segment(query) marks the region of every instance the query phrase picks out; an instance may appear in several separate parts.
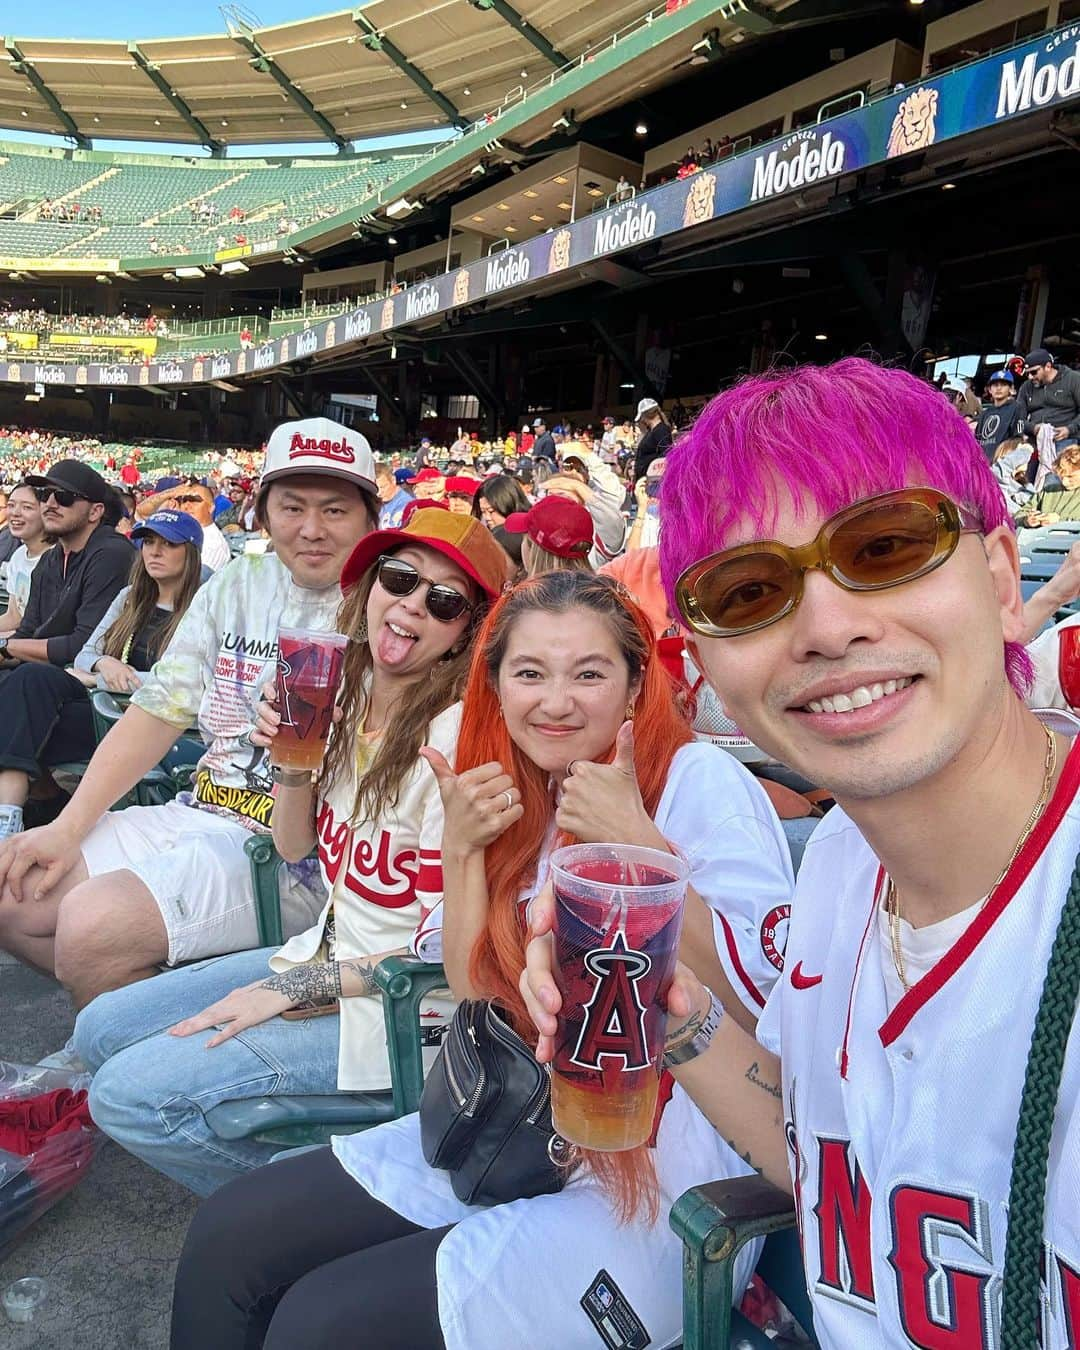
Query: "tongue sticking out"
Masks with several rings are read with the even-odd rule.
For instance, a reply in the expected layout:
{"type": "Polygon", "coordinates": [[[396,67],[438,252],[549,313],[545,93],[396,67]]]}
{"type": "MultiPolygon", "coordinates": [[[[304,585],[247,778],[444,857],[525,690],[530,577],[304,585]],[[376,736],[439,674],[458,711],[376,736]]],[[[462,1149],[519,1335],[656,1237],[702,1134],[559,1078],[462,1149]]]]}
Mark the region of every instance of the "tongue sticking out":
{"type": "Polygon", "coordinates": [[[385,666],[394,666],[405,661],[410,653],[416,639],[400,635],[392,631],[387,624],[383,624],[379,634],[376,651],[379,663],[385,666]]]}

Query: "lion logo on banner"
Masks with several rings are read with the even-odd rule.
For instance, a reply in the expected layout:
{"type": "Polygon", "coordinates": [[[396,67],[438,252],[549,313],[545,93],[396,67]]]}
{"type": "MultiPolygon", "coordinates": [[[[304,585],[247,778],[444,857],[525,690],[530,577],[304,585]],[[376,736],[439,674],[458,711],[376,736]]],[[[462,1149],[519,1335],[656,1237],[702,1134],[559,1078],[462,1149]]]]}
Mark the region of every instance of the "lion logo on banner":
{"type": "Polygon", "coordinates": [[[191,377],[193,382],[197,382],[203,380],[204,366],[202,360],[197,360],[193,363],[191,377]]]}
{"type": "Polygon", "coordinates": [[[571,258],[571,231],[565,228],[557,231],[552,237],[548,268],[549,274],[564,270],[569,267],[571,258]]]}
{"type": "Polygon", "coordinates": [[[88,381],[88,373],[86,365],[79,365],[76,369],[76,374],[75,379],[77,384],[85,385],[88,381]]]}
{"type": "Polygon", "coordinates": [[[394,305],[393,298],[391,297],[386,299],[382,309],[381,316],[380,327],[382,331],[386,331],[394,326],[394,305]]]}
{"type": "Polygon", "coordinates": [[[468,304],[470,288],[470,276],[467,270],[462,268],[455,274],[452,296],[452,306],[468,304]]]}
{"type": "Polygon", "coordinates": [[[236,361],[236,374],[245,373],[247,362],[247,354],[246,350],[241,350],[238,355],[236,361]]]}
{"type": "Polygon", "coordinates": [[[693,176],[684,207],[683,226],[689,227],[714,218],[717,179],[713,173],[699,173],[693,176]]]}
{"type": "Polygon", "coordinates": [[[140,367],[138,379],[138,383],[142,386],[148,385],[150,372],[148,366],[144,365],[140,367]]]}
{"type": "Polygon", "coordinates": [[[903,99],[899,105],[892,124],[887,149],[887,158],[897,157],[934,145],[936,134],[936,118],[939,94],[936,89],[920,87],[903,99]]]}

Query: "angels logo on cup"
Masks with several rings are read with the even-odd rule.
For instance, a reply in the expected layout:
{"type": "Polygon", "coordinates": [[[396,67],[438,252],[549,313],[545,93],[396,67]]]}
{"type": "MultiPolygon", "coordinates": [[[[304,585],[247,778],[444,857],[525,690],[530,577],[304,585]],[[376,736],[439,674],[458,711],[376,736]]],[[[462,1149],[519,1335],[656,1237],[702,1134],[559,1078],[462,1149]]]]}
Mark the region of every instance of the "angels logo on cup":
{"type": "Polygon", "coordinates": [[[584,1018],[570,1062],[583,1068],[599,1070],[601,1056],[622,1058],[624,1071],[647,1069],[651,1064],[645,1036],[645,1009],[637,984],[652,969],[652,960],[647,954],[628,947],[623,932],[618,932],[610,947],[591,950],[585,955],[583,963],[587,972],[596,978],[591,998],[583,1006],[584,1018]]]}

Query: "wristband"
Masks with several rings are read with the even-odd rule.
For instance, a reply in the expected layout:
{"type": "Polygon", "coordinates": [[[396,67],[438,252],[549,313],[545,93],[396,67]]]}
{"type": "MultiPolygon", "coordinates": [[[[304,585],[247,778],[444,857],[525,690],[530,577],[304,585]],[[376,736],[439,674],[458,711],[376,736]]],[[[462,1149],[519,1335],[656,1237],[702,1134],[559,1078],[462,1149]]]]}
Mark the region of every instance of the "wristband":
{"type": "Polygon", "coordinates": [[[274,782],[286,787],[293,787],[310,786],[313,781],[311,770],[293,769],[272,764],[271,768],[272,778],[274,782]]]}
{"type": "Polygon", "coordinates": [[[715,994],[710,991],[710,1006],[705,1018],[694,1034],[683,1041],[665,1050],[663,1058],[663,1067],[668,1068],[681,1066],[696,1058],[706,1050],[726,1014],[722,1004],[715,994]]]}

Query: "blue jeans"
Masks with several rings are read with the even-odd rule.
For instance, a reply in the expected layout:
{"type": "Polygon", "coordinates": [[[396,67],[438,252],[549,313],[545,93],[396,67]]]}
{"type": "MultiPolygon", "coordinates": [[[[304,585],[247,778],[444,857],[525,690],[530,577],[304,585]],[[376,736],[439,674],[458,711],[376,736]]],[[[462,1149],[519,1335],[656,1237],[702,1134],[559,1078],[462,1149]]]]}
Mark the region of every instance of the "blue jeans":
{"type": "Polygon", "coordinates": [[[277,1094],[325,1094],[337,1091],[339,1018],[333,1015],[293,1022],[277,1017],[244,1031],[210,1051],[205,1048],[211,1030],[182,1038],[168,1035],[168,1028],[223,998],[228,992],[268,976],[268,957],[277,949],[271,948],[222,956],[181,968],[97,997],[78,1017],[74,1035],[76,1051],[94,1075],[90,1093],[90,1109],[96,1124],[122,1147],[203,1197],[228,1181],[269,1161],[281,1146],[249,1140],[220,1140],[207,1125],[204,1113],[221,1102],[277,1094]]]}

